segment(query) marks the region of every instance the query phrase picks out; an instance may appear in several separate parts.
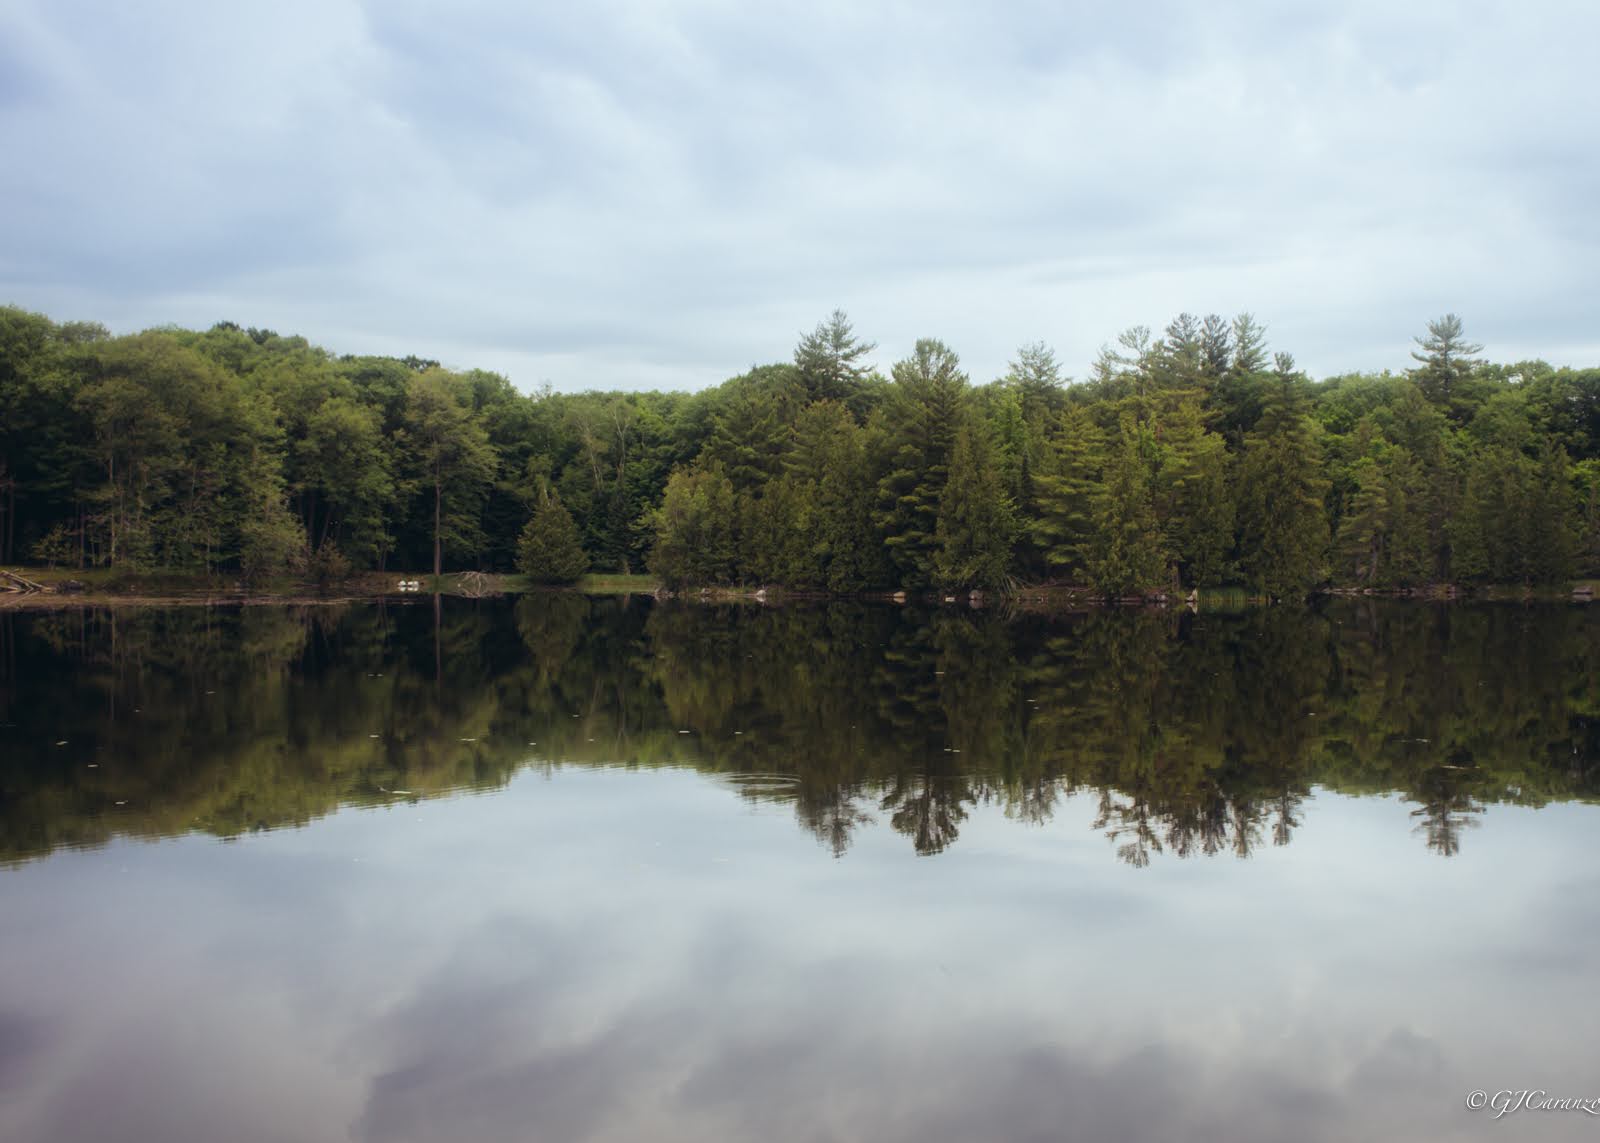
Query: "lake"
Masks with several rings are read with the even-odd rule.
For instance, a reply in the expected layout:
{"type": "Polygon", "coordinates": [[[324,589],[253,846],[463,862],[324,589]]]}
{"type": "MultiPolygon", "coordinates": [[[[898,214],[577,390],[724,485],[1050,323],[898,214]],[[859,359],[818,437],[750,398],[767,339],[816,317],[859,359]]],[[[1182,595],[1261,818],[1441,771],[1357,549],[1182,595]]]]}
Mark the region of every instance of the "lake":
{"type": "Polygon", "coordinates": [[[0,1139],[34,1141],[786,1141],[1593,1139],[1594,1116],[1536,1104],[1599,1097],[1600,1030],[1583,1012],[1600,971],[1600,608],[1333,600],[1315,606],[1057,614],[856,604],[711,606],[550,593],[509,600],[0,613],[0,1139]]]}

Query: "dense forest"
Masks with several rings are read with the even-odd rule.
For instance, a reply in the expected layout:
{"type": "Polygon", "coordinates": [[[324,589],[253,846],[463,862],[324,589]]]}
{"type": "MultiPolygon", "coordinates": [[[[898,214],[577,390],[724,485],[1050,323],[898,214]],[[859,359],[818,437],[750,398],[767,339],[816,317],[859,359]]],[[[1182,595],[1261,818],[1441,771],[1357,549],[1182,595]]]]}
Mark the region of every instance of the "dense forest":
{"type": "Polygon", "coordinates": [[[960,590],[1049,582],[1079,584],[1117,598],[1221,584],[1284,597],[1329,584],[1397,589],[1437,583],[1543,584],[1600,571],[1600,370],[1486,362],[1454,314],[1429,322],[1405,371],[1308,379],[1253,318],[1179,315],[1158,336],[1142,325],[1126,331],[1073,383],[1045,344],[1022,347],[1004,378],[973,385],[952,348],[930,338],[882,374],[841,311],[801,337],[789,362],[761,365],[702,392],[519,392],[504,376],[409,358],[334,355],[299,338],[223,322],[202,333],[168,327],[114,338],[101,326],[0,307],[0,562],[329,580],[359,569],[519,569],[544,582],[572,581],[585,571],[654,572],[669,584],[771,584],[822,592],[960,590]]]}

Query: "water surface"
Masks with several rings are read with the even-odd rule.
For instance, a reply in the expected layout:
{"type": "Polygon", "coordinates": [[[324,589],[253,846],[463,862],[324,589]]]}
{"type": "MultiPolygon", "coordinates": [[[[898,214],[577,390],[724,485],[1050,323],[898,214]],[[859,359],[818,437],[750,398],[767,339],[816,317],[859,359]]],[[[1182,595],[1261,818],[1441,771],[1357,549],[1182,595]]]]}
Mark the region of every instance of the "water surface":
{"type": "Polygon", "coordinates": [[[1469,1091],[1530,1088],[1594,1098],[1600,1041],[1581,1012],[1596,971],[1595,712],[1600,710],[1600,612],[1580,607],[1449,607],[1341,602],[1316,609],[1044,616],[848,605],[722,609],[548,594],[509,602],[0,615],[0,1138],[27,1140],[894,1140],[1568,1138],[1597,1129],[1582,1113],[1467,1111],[1469,1091]]]}

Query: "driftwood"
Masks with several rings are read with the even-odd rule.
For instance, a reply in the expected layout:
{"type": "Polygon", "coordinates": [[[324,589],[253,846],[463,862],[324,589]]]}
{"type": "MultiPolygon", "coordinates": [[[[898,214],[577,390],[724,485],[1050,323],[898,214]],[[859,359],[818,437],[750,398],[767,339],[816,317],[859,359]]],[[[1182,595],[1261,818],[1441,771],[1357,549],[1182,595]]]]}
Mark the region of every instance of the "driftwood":
{"type": "Polygon", "coordinates": [[[16,573],[0,569],[0,589],[9,592],[32,593],[40,593],[46,590],[43,585],[28,579],[16,573]]]}

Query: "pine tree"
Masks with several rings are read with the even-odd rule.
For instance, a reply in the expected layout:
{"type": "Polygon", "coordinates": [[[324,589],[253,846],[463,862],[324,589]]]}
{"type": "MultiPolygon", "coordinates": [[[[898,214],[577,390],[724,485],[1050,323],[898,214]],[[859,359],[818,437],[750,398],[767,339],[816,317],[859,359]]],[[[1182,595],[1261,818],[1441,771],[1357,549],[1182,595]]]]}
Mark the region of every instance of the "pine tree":
{"type": "Polygon", "coordinates": [[[1471,357],[1482,350],[1482,345],[1468,342],[1464,338],[1462,321],[1456,314],[1451,313],[1427,323],[1428,337],[1414,339],[1422,352],[1413,351],[1411,355],[1421,365],[1412,371],[1412,376],[1429,400],[1450,412],[1463,382],[1470,376],[1479,363],[1471,357]]]}
{"type": "Polygon", "coordinates": [[[1340,523],[1336,545],[1338,578],[1359,584],[1381,583],[1387,573],[1387,550],[1390,526],[1390,506],[1387,484],[1376,460],[1369,456],[1359,459],[1352,473],[1357,488],[1340,523]]]}
{"type": "Polygon", "coordinates": [[[1312,424],[1304,412],[1305,398],[1300,381],[1282,376],[1275,380],[1257,430],[1249,435],[1240,469],[1239,558],[1241,571],[1250,587],[1272,597],[1302,595],[1323,578],[1323,562],[1329,540],[1324,498],[1329,485],[1322,472],[1322,453],[1312,424]]]}
{"type": "Polygon", "coordinates": [[[1231,323],[1231,357],[1227,370],[1215,383],[1208,399],[1213,425],[1235,449],[1241,447],[1244,435],[1255,426],[1262,412],[1268,365],[1265,331],[1249,313],[1241,313],[1231,323]]]}
{"type": "Polygon", "coordinates": [[[726,384],[720,394],[723,402],[712,416],[709,434],[701,450],[706,461],[720,464],[737,492],[753,491],[778,474],[792,431],[791,423],[803,398],[794,370],[784,366],[759,368],[726,384]]]}
{"type": "Polygon", "coordinates": [[[736,494],[725,473],[715,464],[675,472],[668,480],[661,505],[648,519],[655,540],[649,559],[650,569],[671,587],[733,582],[737,568],[736,494]]]}
{"type": "Polygon", "coordinates": [[[1201,337],[1201,371],[1207,386],[1213,386],[1226,376],[1231,367],[1233,358],[1233,345],[1232,330],[1227,320],[1215,313],[1206,316],[1202,324],[1201,337]]]}
{"type": "Polygon", "coordinates": [[[893,388],[884,445],[886,456],[877,496],[877,519],[889,557],[902,585],[915,588],[927,587],[937,579],[937,521],[956,433],[967,413],[967,379],[954,352],[935,339],[918,340],[913,355],[893,367],[893,388]]]}
{"type": "Polygon", "coordinates": [[[949,472],[941,498],[936,530],[937,543],[936,574],[938,585],[945,588],[966,587],[994,588],[1007,580],[1015,525],[1012,501],[1002,486],[993,461],[992,452],[981,431],[969,424],[959,428],[951,453],[949,472]]]}
{"type": "Polygon", "coordinates": [[[1529,556],[1525,570],[1527,582],[1539,584],[1561,584],[1572,577],[1581,534],[1576,500],[1573,493],[1570,462],[1565,449],[1553,442],[1547,442],[1542,449],[1533,478],[1526,518],[1529,522],[1529,556]]]}
{"type": "Polygon", "coordinates": [[[785,463],[787,478],[798,482],[806,503],[805,540],[822,580],[816,585],[835,592],[853,592],[886,585],[891,581],[882,543],[872,520],[876,489],[870,475],[868,461],[870,430],[860,427],[846,408],[837,402],[820,402],[807,408],[797,420],[795,439],[785,463]]]}
{"type": "Polygon", "coordinates": [[[1025,419],[1036,422],[1058,411],[1064,403],[1063,375],[1054,351],[1041,341],[1020,347],[1014,360],[1010,362],[1005,384],[1019,392],[1025,419]]]}
{"type": "Polygon", "coordinates": [[[519,538],[517,564],[520,571],[538,583],[572,583],[588,571],[589,561],[583,549],[578,527],[556,493],[547,487],[543,489],[533,513],[522,530],[519,538]]]}
{"type": "Polygon", "coordinates": [[[811,401],[826,400],[847,401],[854,396],[862,380],[871,369],[861,360],[876,348],[876,344],[858,340],[844,310],[836,309],[809,334],[803,335],[794,353],[794,360],[811,401]]]}
{"type": "Polygon", "coordinates": [[[1095,588],[1109,598],[1125,597],[1165,587],[1169,579],[1168,560],[1152,495],[1149,465],[1146,455],[1148,429],[1135,423],[1131,415],[1123,414],[1118,441],[1106,463],[1104,492],[1097,502],[1088,571],[1095,588]]]}
{"type": "Polygon", "coordinates": [[[1219,584],[1227,577],[1229,552],[1233,544],[1235,509],[1228,483],[1229,457],[1222,437],[1206,431],[1198,400],[1186,398],[1161,415],[1158,422],[1157,464],[1154,479],[1155,501],[1166,549],[1176,564],[1183,583],[1190,586],[1219,584]]]}
{"type": "Polygon", "coordinates": [[[1054,573],[1076,582],[1086,578],[1106,450],[1105,436],[1083,405],[1069,405],[1047,445],[1044,470],[1035,475],[1036,503],[1031,525],[1032,538],[1054,573]]]}
{"type": "Polygon", "coordinates": [[[1167,327],[1162,338],[1155,347],[1154,366],[1158,384],[1164,388],[1193,388],[1201,384],[1205,372],[1206,356],[1205,338],[1202,325],[1193,315],[1186,312],[1178,315],[1167,327]]]}

